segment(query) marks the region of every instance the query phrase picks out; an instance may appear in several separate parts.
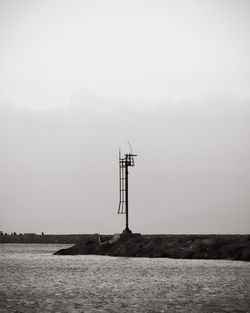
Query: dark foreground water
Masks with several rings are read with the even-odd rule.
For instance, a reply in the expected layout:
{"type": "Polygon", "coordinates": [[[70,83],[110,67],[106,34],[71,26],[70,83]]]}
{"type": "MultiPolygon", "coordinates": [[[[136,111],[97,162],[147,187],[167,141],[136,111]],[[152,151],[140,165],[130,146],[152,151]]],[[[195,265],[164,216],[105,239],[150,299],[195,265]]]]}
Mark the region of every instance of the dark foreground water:
{"type": "Polygon", "coordinates": [[[66,245],[18,244],[0,244],[0,312],[68,312],[158,312],[250,312],[250,263],[237,261],[205,260],[184,260],[110,257],[102,256],[55,256],[51,254],[66,245]]]}

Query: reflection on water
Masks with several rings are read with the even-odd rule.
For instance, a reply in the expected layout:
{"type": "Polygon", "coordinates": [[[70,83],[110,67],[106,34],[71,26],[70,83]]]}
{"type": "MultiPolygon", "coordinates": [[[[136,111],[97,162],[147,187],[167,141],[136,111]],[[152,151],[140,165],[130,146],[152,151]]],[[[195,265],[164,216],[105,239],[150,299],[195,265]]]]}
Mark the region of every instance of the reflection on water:
{"type": "Polygon", "coordinates": [[[0,312],[87,312],[208,312],[250,312],[250,263],[233,261],[153,259],[141,258],[123,258],[100,256],[52,256],[53,252],[65,246],[60,245],[12,244],[0,244],[0,312]]]}

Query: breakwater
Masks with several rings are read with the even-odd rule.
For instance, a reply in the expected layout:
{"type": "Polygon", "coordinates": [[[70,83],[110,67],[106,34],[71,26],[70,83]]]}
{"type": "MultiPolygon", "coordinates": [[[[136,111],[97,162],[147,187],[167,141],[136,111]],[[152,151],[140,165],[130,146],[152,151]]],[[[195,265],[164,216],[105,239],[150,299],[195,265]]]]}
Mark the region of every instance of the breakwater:
{"type": "Polygon", "coordinates": [[[149,257],[153,258],[158,257],[163,257],[181,259],[220,259],[239,260],[250,261],[250,235],[146,235],[135,234],[131,235],[121,235],[119,239],[112,242],[112,236],[104,236],[106,237],[96,235],[88,236],[82,236],[75,245],[69,248],[59,250],[54,254],[61,255],[73,255],[82,254],[105,255],[113,256],[136,257],[149,257]]]}

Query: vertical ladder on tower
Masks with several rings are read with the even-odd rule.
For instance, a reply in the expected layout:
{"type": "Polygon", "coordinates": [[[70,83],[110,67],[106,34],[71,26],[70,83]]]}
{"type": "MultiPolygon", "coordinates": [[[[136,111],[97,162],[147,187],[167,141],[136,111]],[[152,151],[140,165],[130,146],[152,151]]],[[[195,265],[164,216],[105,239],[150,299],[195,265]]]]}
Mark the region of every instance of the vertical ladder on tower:
{"type": "Polygon", "coordinates": [[[118,210],[118,214],[126,214],[126,171],[126,163],[125,165],[126,160],[123,158],[121,158],[121,153],[119,150],[119,191],[120,195],[119,198],[120,198],[118,210]]]}

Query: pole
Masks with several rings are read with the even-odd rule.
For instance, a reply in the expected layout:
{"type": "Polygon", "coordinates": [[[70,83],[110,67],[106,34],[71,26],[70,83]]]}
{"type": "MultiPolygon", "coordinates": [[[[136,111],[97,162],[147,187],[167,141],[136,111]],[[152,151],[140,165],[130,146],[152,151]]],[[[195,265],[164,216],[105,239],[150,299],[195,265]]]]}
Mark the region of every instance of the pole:
{"type": "Polygon", "coordinates": [[[126,154],[125,169],[125,181],[126,187],[125,186],[126,193],[125,195],[126,199],[126,203],[125,201],[126,205],[126,228],[124,229],[129,230],[128,223],[128,158],[126,154]]]}

